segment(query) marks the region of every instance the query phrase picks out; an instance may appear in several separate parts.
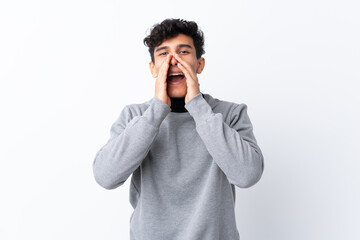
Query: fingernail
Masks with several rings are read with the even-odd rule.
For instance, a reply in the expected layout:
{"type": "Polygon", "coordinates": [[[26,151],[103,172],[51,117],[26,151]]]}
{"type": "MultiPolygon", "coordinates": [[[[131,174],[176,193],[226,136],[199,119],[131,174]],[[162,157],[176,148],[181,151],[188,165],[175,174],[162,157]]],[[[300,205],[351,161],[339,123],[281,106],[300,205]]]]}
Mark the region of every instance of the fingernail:
{"type": "Polygon", "coordinates": [[[179,63],[176,64],[180,67],[181,67],[183,66],[179,63]]]}

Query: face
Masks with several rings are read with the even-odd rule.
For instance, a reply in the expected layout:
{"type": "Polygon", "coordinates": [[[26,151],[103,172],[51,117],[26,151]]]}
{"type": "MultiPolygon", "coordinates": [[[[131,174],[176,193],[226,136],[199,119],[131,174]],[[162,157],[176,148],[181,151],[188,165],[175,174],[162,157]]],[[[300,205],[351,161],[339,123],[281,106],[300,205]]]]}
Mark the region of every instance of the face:
{"type": "MultiPolygon", "coordinates": [[[[161,66],[167,55],[173,55],[178,54],[181,58],[184,61],[190,66],[192,71],[196,74],[198,74],[202,72],[205,63],[204,58],[197,59],[196,54],[196,50],[192,38],[184,34],[180,34],[175,37],[167,40],[163,42],[158,46],[154,50],[154,58],[155,64],[151,61],[149,64],[152,75],[155,79],[158,76],[161,66]]],[[[178,98],[185,97],[187,90],[187,85],[185,76],[173,76],[183,73],[177,65],[178,61],[173,57],[172,57],[168,71],[167,86],[167,92],[169,97],[178,98]]]]}

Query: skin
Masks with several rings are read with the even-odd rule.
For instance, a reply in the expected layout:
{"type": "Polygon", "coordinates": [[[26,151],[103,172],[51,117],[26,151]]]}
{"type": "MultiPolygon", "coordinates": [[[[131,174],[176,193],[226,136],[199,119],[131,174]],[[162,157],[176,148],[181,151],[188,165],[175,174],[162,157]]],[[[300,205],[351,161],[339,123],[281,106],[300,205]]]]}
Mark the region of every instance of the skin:
{"type": "Polygon", "coordinates": [[[149,65],[152,76],[156,78],[155,85],[155,96],[170,106],[171,106],[171,102],[170,97],[175,98],[180,98],[185,97],[185,104],[200,92],[197,74],[201,73],[205,65],[205,59],[201,57],[199,58],[196,57],[196,50],[192,38],[183,34],[176,35],[176,37],[166,40],[154,49],[154,62],[150,61],[149,65]],[[177,84],[172,84],[167,82],[167,76],[171,73],[177,73],[182,72],[185,76],[181,82],[177,84]]]}

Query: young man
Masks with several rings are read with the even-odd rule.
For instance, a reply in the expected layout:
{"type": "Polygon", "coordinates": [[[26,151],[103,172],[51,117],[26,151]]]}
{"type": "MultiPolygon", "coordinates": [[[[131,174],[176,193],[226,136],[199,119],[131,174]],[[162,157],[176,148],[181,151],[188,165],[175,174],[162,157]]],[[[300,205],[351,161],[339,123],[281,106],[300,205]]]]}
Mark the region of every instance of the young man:
{"type": "Polygon", "coordinates": [[[155,81],[155,96],[150,100],[141,104],[132,104],[125,106],[111,128],[111,136],[107,143],[97,152],[93,165],[94,175],[97,182],[106,189],[113,189],[123,184],[131,174],[130,201],[134,209],[130,219],[130,240],[239,240],[234,211],[235,205],[235,185],[242,188],[250,187],[260,180],[263,170],[263,156],[254,136],[253,128],[247,113],[247,106],[217,99],[208,94],[200,92],[197,74],[201,73],[206,63],[202,57],[204,41],[203,34],[195,22],[176,19],[167,19],[154,26],[149,36],[143,40],[148,47],[151,56],[150,69],[155,81]]]}

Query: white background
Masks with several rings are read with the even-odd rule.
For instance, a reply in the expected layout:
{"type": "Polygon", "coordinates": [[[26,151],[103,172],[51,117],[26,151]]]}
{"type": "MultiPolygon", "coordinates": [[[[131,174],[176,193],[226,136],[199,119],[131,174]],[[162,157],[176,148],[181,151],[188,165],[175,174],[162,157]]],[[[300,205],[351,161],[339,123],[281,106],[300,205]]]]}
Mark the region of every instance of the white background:
{"type": "Polygon", "coordinates": [[[241,240],[329,240],[360,239],[360,193],[359,112],[360,21],[358,1],[293,0],[190,1],[108,1],[104,0],[20,1],[5,0],[0,2],[0,103],[1,107],[0,144],[1,165],[0,170],[0,239],[35,239],[39,240],[58,239],[129,239],[129,220],[132,210],[129,200],[129,179],[123,186],[111,191],[101,188],[93,179],[92,162],[96,153],[108,140],[111,126],[125,105],[147,101],[154,96],[154,81],[148,69],[149,55],[142,42],[152,25],[170,17],[196,21],[205,33],[206,66],[199,78],[201,91],[223,100],[247,104],[255,135],[265,157],[265,170],[261,181],[249,189],[237,188],[236,217],[241,240]]]}

